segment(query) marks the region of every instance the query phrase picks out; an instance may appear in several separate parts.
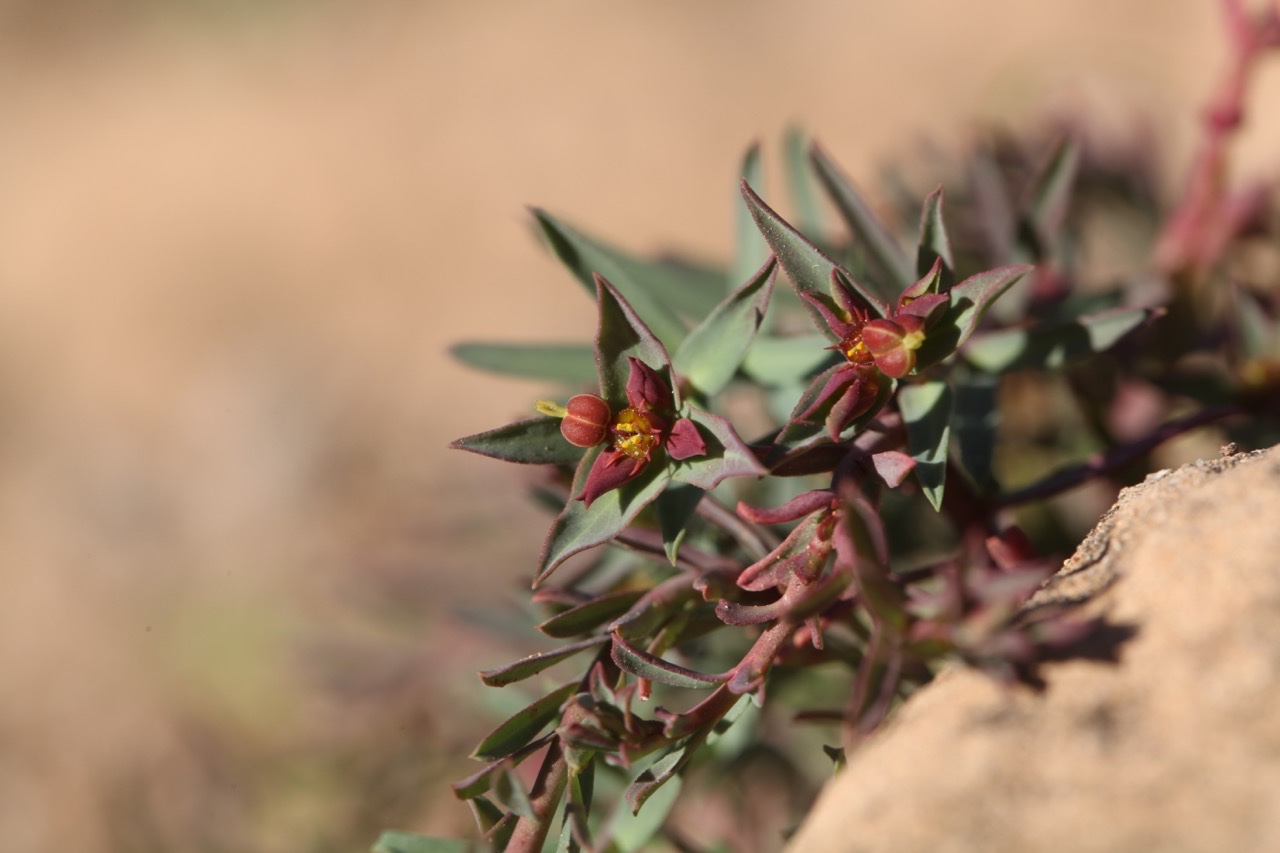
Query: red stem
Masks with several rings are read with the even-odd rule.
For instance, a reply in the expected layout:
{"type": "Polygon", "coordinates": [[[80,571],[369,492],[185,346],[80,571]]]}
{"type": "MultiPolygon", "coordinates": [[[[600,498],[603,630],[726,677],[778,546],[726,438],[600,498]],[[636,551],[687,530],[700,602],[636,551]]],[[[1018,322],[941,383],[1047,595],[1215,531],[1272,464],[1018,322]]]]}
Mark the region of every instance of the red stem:
{"type": "Polygon", "coordinates": [[[1121,468],[1146,454],[1162,443],[1192,429],[1245,413],[1239,406],[1219,406],[1202,410],[1186,417],[1164,424],[1148,436],[1133,443],[1112,449],[1104,453],[1095,454],[1082,464],[1062,470],[1028,487],[1000,496],[997,500],[997,506],[1005,507],[1047,498],[1069,490],[1093,478],[1121,468]]]}

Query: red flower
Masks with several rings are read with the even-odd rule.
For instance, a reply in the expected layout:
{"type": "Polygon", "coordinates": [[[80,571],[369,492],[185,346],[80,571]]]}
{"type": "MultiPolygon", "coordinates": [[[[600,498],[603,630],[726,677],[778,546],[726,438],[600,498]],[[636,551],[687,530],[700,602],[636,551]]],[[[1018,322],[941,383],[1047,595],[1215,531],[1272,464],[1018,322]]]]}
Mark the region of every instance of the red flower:
{"type": "Polygon", "coordinates": [[[928,327],[950,299],[946,294],[933,293],[928,290],[940,272],[940,260],[925,277],[903,291],[890,317],[873,319],[860,297],[848,286],[839,271],[832,273],[831,299],[805,290],[798,293],[820,316],[838,342],[829,348],[842,354],[846,362],[818,379],[824,383],[805,409],[794,414],[793,420],[808,421],[825,411],[825,425],[832,440],[838,442],[840,433],[877,403],[882,389],[881,374],[897,379],[913,371],[916,365],[916,352],[924,343],[928,327]]]}
{"type": "Polygon", "coordinates": [[[672,391],[665,380],[650,366],[633,357],[628,357],[630,369],[626,392],[629,405],[613,416],[606,437],[606,445],[597,458],[588,474],[582,492],[576,497],[588,506],[601,495],[636,478],[658,454],[665,452],[672,460],[682,460],[707,454],[706,444],[693,422],[686,418],[674,418],[672,391]]]}

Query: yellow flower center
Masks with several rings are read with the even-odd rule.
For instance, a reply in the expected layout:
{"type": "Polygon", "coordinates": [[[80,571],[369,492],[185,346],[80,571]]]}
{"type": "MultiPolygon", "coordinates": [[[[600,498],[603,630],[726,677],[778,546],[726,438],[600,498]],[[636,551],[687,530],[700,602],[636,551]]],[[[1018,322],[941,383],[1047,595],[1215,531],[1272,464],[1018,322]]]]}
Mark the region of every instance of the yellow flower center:
{"type": "Polygon", "coordinates": [[[634,408],[625,408],[618,414],[613,427],[615,449],[633,458],[648,458],[653,448],[659,443],[660,437],[655,431],[649,415],[634,408]]]}
{"type": "Polygon", "coordinates": [[[861,323],[857,328],[840,342],[839,349],[849,362],[856,365],[869,363],[873,361],[874,357],[862,339],[861,330],[861,323]]]}

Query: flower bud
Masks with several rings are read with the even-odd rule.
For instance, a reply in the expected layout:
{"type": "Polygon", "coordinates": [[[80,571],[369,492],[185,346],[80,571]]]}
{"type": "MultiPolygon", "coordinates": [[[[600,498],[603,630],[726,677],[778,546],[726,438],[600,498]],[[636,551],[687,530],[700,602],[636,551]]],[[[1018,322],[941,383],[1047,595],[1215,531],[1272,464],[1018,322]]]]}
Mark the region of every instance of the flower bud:
{"type": "Polygon", "coordinates": [[[579,394],[569,399],[565,407],[566,412],[561,421],[560,428],[561,434],[569,443],[579,447],[590,447],[602,443],[608,436],[612,413],[607,403],[599,397],[591,394],[579,394]]]}
{"type": "Polygon", "coordinates": [[[923,322],[920,318],[908,315],[899,315],[895,320],[879,319],[868,322],[862,331],[862,340],[875,359],[876,366],[885,374],[894,378],[901,378],[913,370],[916,363],[916,351],[924,341],[923,322]]]}

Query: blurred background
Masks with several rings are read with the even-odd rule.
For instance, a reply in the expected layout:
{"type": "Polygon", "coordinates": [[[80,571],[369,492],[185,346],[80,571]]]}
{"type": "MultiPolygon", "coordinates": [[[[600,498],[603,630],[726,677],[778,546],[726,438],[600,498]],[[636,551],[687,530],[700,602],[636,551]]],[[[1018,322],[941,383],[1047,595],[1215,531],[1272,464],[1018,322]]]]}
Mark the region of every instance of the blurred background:
{"type": "MultiPolygon", "coordinates": [[[[928,163],[929,150],[960,152],[983,126],[1033,128],[1053,117],[1080,115],[1104,137],[1150,136],[1175,175],[1192,153],[1198,114],[1225,56],[1216,4],[1198,0],[909,1],[717,0],[695,3],[337,0],[0,0],[0,726],[0,850],[364,851],[384,827],[464,835],[471,819],[446,786],[472,769],[464,756],[503,711],[472,674],[531,650],[475,628],[484,621],[521,635],[519,602],[548,519],[524,502],[520,470],[445,449],[450,439],[525,416],[542,389],[473,372],[449,361],[447,346],[464,339],[587,340],[594,333],[592,302],[534,241],[525,207],[533,203],[633,251],[675,250],[715,262],[729,258],[738,161],[756,139],[771,156],[789,124],[805,127],[866,187],[885,163],[928,163]]],[[[1276,115],[1243,134],[1240,173],[1275,172],[1276,115]]],[[[1280,103],[1280,68],[1270,67],[1252,103],[1280,103]]]]}

